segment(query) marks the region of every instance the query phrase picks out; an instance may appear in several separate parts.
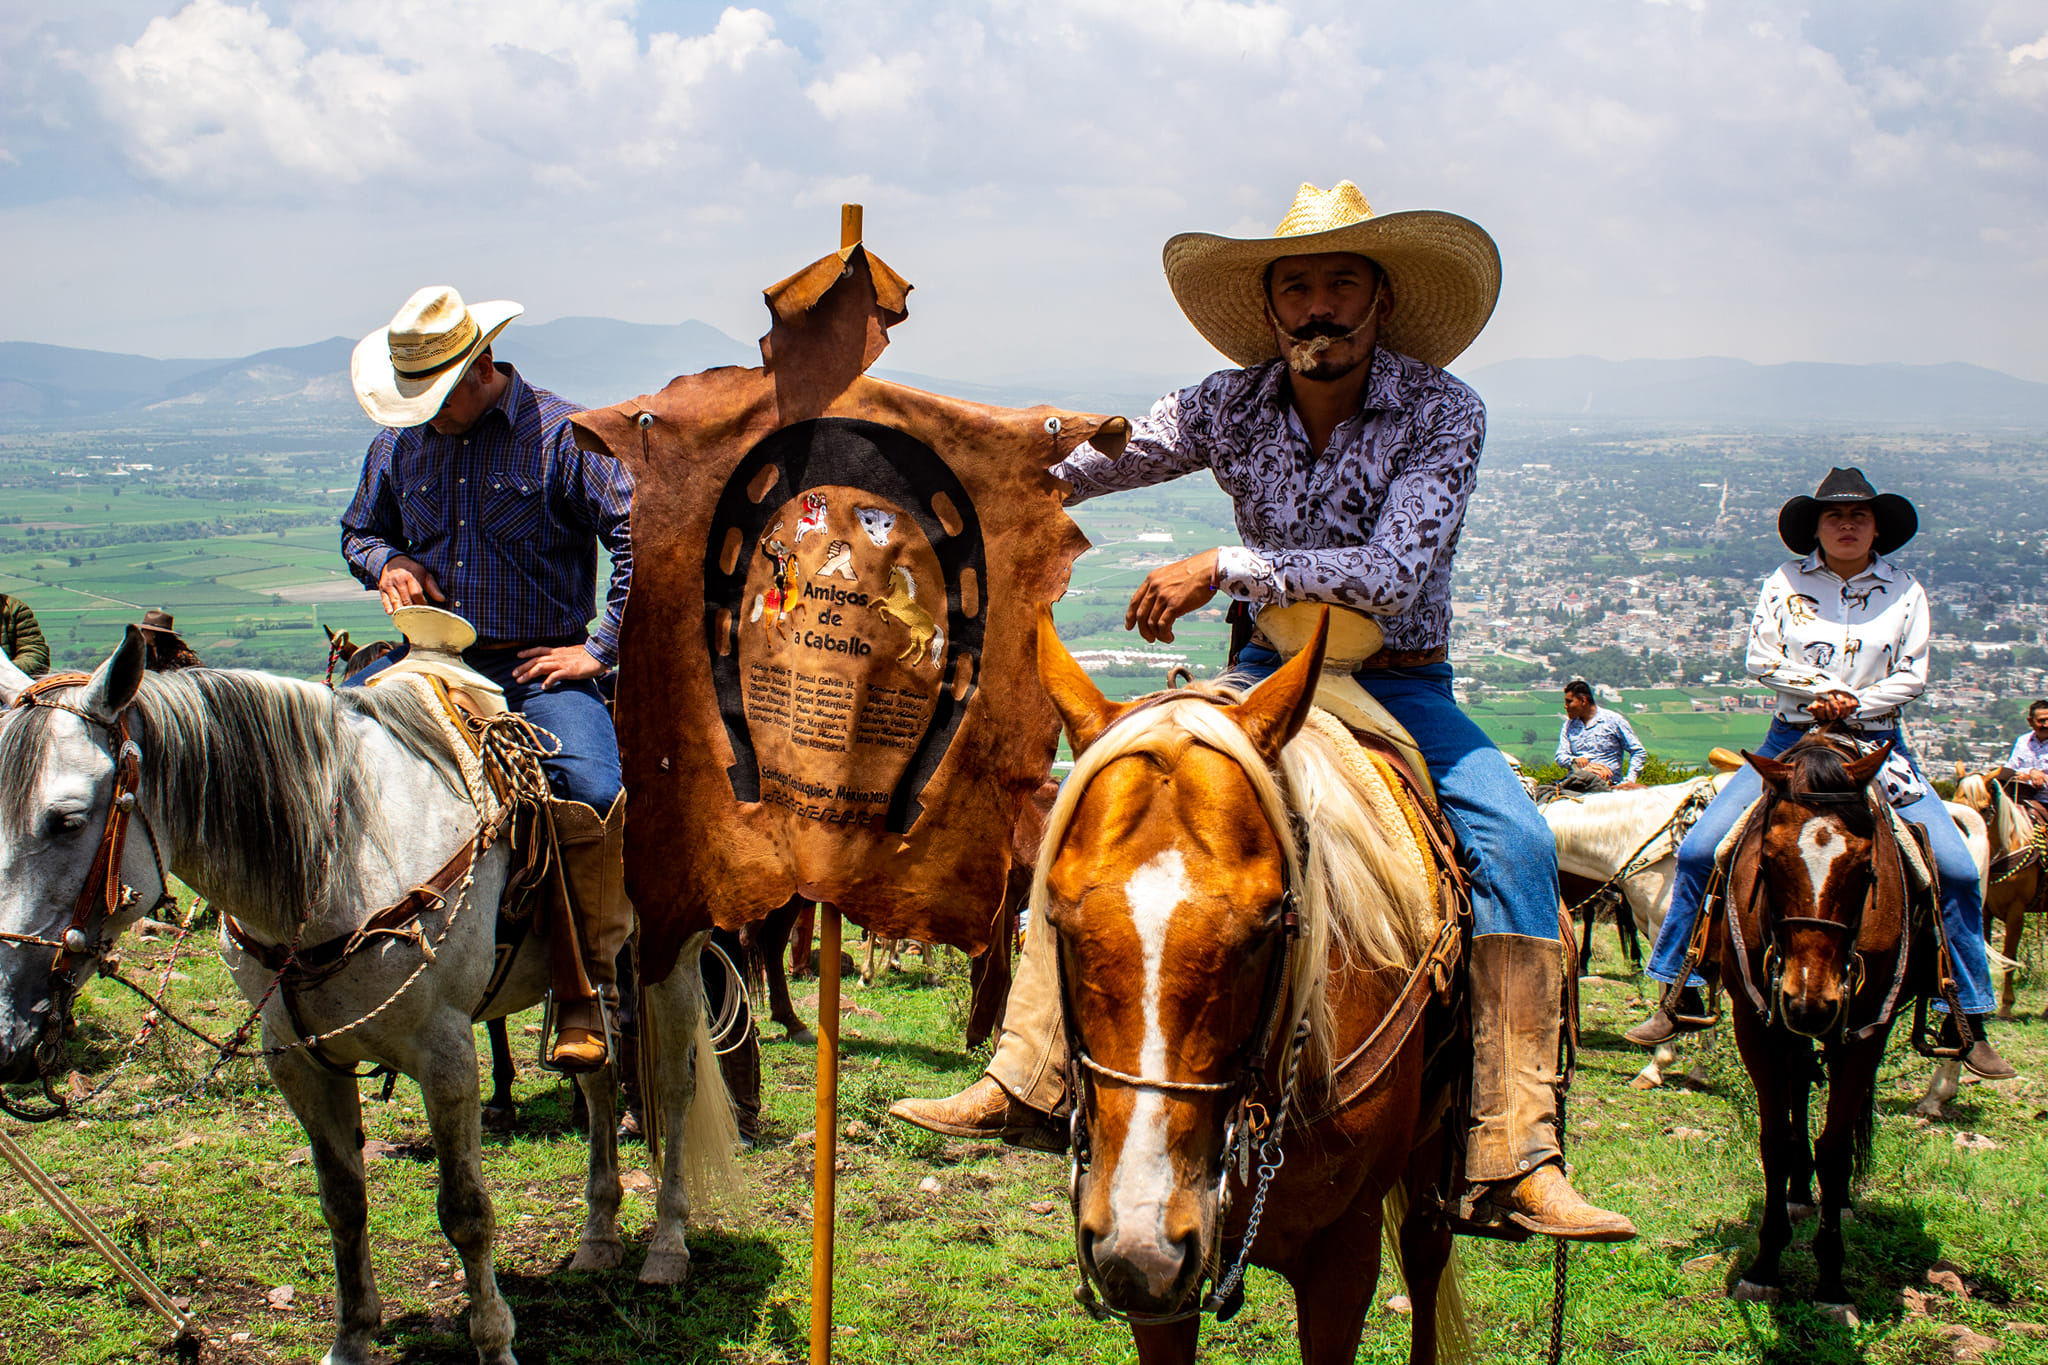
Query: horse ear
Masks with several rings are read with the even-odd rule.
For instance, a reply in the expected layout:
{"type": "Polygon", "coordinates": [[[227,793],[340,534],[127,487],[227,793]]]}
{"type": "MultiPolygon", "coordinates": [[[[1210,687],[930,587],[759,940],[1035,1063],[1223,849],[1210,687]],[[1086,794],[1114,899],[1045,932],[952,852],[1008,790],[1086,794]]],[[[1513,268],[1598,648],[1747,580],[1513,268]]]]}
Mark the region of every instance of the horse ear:
{"type": "Polygon", "coordinates": [[[1281,750],[1298,733],[1314,703],[1317,683],[1322,673],[1329,628],[1329,612],[1326,606],[1307,645],[1264,682],[1260,683],[1231,713],[1269,765],[1277,761],[1281,750]]]}
{"type": "Polygon", "coordinates": [[[1793,770],[1792,765],[1743,750],[1742,757],[1759,775],[1765,784],[1781,795],[1786,792],[1793,770]]]}
{"type": "Polygon", "coordinates": [[[1891,755],[1893,748],[1891,741],[1887,741],[1877,749],[1854,760],[1849,761],[1845,766],[1852,779],[1860,786],[1867,785],[1882,768],[1891,755]]]}
{"type": "Polygon", "coordinates": [[[1050,606],[1041,608],[1038,626],[1038,669],[1040,680],[1069,734],[1072,750],[1077,758],[1127,707],[1108,701],[1059,639],[1050,606]]]}
{"type": "Polygon", "coordinates": [[[123,642],[94,673],[86,686],[81,702],[81,709],[110,725],[133,702],[145,672],[146,647],[141,632],[132,624],[127,627],[123,642]]]}
{"type": "Polygon", "coordinates": [[[11,706],[19,695],[31,685],[33,679],[8,658],[4,652],[0,652],[0,705],[11,706]]]}

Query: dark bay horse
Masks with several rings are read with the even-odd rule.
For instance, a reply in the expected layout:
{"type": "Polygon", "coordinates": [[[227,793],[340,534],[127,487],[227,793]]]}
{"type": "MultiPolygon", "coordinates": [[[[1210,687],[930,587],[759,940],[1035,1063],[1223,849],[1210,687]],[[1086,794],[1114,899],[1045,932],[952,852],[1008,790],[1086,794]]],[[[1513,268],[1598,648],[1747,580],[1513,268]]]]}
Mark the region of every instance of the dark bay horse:
{"type": "Polygon", "coordinates": [[[1758,1254],[1744,1272],[1737,1296],[1758,1297],[1781,1284],[1780,1258],[1792,1234],[1790,1204],[1813,1205],[1812,1178],[1820,1177],[1820,1219],[1813,1246],[1819,1274],[1815,1298],[1825,1306],[1844,1305],[1842,1217],[1854,1179],[1868,1159],[1874,1121],[1876,1077],[1898,1006],[1932,986],[1938,945],[1932,926],[1912,922],[1902,855],[1882,794],[1871,787],[1891,747],[1863,755],[1845,739],[1817,730],[1775,759],[1744,754],[1763,780],[1763,795],[1744,826],[1730,859],[1725,916],[1718,934],[1722,972],[1736,982],[1729,991],[1736,1041],[1758,1096],[1761,1152],[1766,1188],[1758,1254]],[[1808,1092],[1821,1079],[1812,1048],[1817,1041],[1825,1064],[1826,1112],[1817,1142],[1809,1139],[1808,1092]]]}
{"type": "Polygon", "coordinates": [[[1328,631],[1244,699],[1224,688],[1188,687],[1122,706],[1106,700],[1060,643],[1047,613],[1039,631],[1040,675],[1071,737],[1077,763],[1049,820],[1032,903],[1058,929],[1075,1064],[1073,1207],[1084,1288],[1129,1322],[1144,1365],[1194,1360],[1204,1280],[1217,1284],[1208,1301],[1224,1317],[1234,1311],[1246,1237],[1249,1262],[1284,1274],[1295,1291],[1301,1358],[1309,1365],[1352,1361],[1360,1342],[1387,1231],[1412,1299],[1411,1362],[1435,1361],[1439,1329],[1464,1335],[1450,1236],[1427,1195],[1444,1166],[1431,1088],[1425,1086],[1424,1030],[1412,1026],[1428,988],[1428,964],[1456,932],[1429,941],[1429,872],[1407,845],[1361,816],[1334,744],[1308,721],[1328,631]],[[1307,854],[1296,849],[1294,809],[1306,817],[1307,854]]]}

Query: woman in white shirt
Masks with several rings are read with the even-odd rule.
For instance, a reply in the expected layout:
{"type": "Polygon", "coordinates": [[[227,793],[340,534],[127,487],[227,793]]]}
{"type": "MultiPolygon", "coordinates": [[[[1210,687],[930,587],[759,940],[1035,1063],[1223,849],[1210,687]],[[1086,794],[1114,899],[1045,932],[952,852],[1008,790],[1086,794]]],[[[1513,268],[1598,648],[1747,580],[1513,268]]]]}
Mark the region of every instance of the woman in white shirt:
{"type": "MultiPolygon", "coordinates": [[[[1832,469],[1813,497],[1794,497],[1779,512],[1780,537],[1799,558],[1785,562],[1766,581],[1752,622],[1746,658],[1748,673],[1778,691],[1778,703],[1769,734],[1755,752],[1773,758],[1795,744],[1815,722],[1837,721],[1871,744],[1889,743],[1920,771],[1898,728],[1901,710],[1925,689],[1931,617],[1925,592],[1913,576],[1884,557],[1912,539],[1918,515],[1905,497],[1877,493],[1858,469],[1832,469]]],[[[1942,912],[1958,981],[1959,1001],[1977,1040],[1962,1060],[1980,1075],[1996,1079],[2016,1074],[1986,1039],[1983,1022],[1994,1006],[1983,941],[1981,890],[1974,861],[1952,819],[1921,773],[1922,798],[1900,810],[1906,819],[1926,825],[1942,884],[1942,912]]],[[[1670,912],[1663,923],[1647,973],[1668,985],[1679,978],[1718,846],[1762,791],[1759,776],[1747,766],[1731,780],[1683,840],[1670,912]]],[[[1626,1037],[1648,1047],[1689,1028],[1681,1017],[1704,1014],[1695,975],[1678,999],[1675,1012],[1664,1005],[1626,1037]]],[[[1952,1021],[1943,1024],[1950,1045],[1960,1037],[1952,1021]]]]}

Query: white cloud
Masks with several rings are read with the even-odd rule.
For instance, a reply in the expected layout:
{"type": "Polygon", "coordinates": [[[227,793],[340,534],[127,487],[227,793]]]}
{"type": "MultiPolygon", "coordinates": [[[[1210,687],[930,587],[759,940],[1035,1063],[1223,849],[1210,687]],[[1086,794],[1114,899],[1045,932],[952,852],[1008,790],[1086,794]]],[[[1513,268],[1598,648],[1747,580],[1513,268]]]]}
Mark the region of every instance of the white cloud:
{"type": "MultiPolygon", "coordinates": [[[[2033,224],[2048,220],[2048,47],[2037,0],[1977,0],[1899,9],[1846,0],[1721,0],[1541,8],[1468,0],[1417,8],[1382,0],[864,0],[773,0],[657,22],[630,0],[190,0],[145,22],[116,15],[90,33],[69,19],[59,64],[32,20],[0,32],[0,141],[20,164],[0,167],[13,229],[80,208],[77,185],[54,177],[67,208],[19,188],[56,154],[117,168],[87,200],[92,231],[32,233],[78,279],[127,269],[164,309],[184,289],[195,317],[217,282],[178,267],[140,219],[124,241],[118,204],[241,244],[208,260],[278,296],[307,291],[302,260],[241,225],[332,242],[324,330],[368,329],[417,274],[513,294],[535,309],[663,320],[698,315],[743,335],[758,331],[759,287],[834,245],[837,198],[861,198],[876,249],[921,287],[892,361],[960,377],[1103,362],[1178,373],[1214,360],[1177,315],[1157,267],[1160,243],[1180,229],[1268,232],[1298,183],[1355,179],[1381,211],[1444,206],[1482,221],[1502,243],[1507,290],[1472,363],[1513,354],[1745,354],[1755,358],[1970,359],[2048,378],[2048,240],[2033,224]]],[[[21,336],[67,312],[62,290],[16,271],[0,297],[21,336]]],[[[240,320],[204,349],[227,354],[240,320]]]]}
{"type": "Polygon", "coordinates": [[[391,0],[308,0],[281,26],[258,3],[192,0],[176,13],[154,19],[135,41],[80,66],[91,72],[104,109],[138,172],[181,193],[267,196],[282,188],[304,194],[350,192],[372,180],[464,186],[514,169],[548,189],[588,182],[591,162],[638,167],[678,159],[677,142],[694,130],[700,96],[719,79],[789,55],[760,10],[727,9],[707,35],[658,34],[645,46],[630,21],[631,0],[438,0],[430,6],[391,0]]]}

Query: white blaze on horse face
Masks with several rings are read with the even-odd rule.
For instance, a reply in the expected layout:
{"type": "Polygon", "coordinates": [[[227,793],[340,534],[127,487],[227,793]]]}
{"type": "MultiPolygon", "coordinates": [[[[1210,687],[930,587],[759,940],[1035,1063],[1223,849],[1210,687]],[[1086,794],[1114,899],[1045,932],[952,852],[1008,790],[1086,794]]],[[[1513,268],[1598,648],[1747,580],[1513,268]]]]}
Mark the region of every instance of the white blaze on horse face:
{"type": "Polygon", "coordinates": [[[1828,822],[1812,819],[1801,828],[1797,846],[1808,872],[1813,908],[1818,909],[1831,870],[1847,848],[1847,840],[1828,822]]]}
{"type": "MultiPolygon", "coordinates": [[[[1167,1140],[1166,1096],[1160,1090],[1139,1090],[1116,1166],[1110,1197],[1118,1242],[1127,1245],[1133,1236],[1151,1236],[1163,1241],[1166,1206],[1176,1186],[1167,1140]]],[[[1126,898],[1142,949],[1144,971],[1142,993],[1144,1031],[1137,1073],[1151,1079],[1165,1079],[1167,1046],[1160,1015],[1163,957],[1169,926],[1189,892],[1183,856],[1178,849],[1168,849],[1141,866],[1126,885],[1126,898]]]]}

